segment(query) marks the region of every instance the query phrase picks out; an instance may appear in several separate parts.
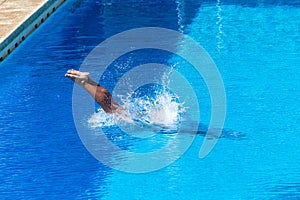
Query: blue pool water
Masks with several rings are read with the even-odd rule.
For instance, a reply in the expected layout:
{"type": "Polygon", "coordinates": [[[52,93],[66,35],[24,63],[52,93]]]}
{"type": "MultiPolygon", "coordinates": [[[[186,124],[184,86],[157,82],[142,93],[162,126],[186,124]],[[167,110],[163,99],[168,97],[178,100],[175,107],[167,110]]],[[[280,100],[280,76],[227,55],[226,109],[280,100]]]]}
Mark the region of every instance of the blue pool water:
{"type": "MultiPolygon", "coordinates": [[[[0,199],[296,199],[300,198],[300,150],[299,146],[300,98],[300,7],[297,1],[239,1],[139,1],[121,1],[117,3],[91,1],[69,0],[64,5],[0,65],[1,72],[0,97],[0,199]],[[200,43],[214,60],[223,78],[227,99],[227,110],[224,133],[211,153],[203,159],[199,159],[198,155],[203,139],[203,134],[198,134],[188,151],[179,159],[170,165],[160,170],[142,174],[134,174],[117,171],[101,163],[88,152],[78,136],[72,113],[72,97],[73,83],[63,76],[69,67],[78,68],[92,49],[105,39],[117,33],[130,29],[145,26],[156,26],[181,31],[200,43]],[[243,133],[234,136],[235,132],[243,133]]],[[[156,62],[166,64],[175,59],[170,54],[148,50],[132,55],[122,58],[113,64],[109,76],[101,84],[110,89],[124,66],[156,62]]],[[[125,149],[138,152],[145,152],[152,148],[159,148],[165,140],[172,139],[172,134],[160,134],[149,140],[142,139],[130,141],[125,137],[120,139],[114,129],[106,127],[108,133],[116,143],[125,149]]],[[[209,94],[204,85],[196,91],[204,97],[199,100],[201,107],[201,123],[204,127],[209,124],[210,114],[210,105],[209,94]]],[[[181,68],[183,74],[188,68],[186,62],[179,60],[175,67],[181,68]]],[[[190,79],[191,84],[196,84],[192,75],[190,79]]]]}

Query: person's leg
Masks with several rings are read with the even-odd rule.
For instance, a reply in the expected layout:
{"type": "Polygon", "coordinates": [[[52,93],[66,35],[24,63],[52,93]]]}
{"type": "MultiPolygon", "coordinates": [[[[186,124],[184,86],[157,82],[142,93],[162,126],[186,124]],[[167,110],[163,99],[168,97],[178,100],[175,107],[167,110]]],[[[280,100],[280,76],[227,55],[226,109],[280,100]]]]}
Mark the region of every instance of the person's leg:
{"type": "Polygon", "coordinates": [[[73,70],[68,70],[65,76],[69,78],[73,81],[81,86],[89,92],[98,104],[102,107],[105,112],[111,113],[116,112],[120,112],[123,108],[116,103],[113,99],[111,94],[110,94],[108,90],[98,84],[91,79],[88,72],[82,72],[75,70],[71,69],[73,70]]]}

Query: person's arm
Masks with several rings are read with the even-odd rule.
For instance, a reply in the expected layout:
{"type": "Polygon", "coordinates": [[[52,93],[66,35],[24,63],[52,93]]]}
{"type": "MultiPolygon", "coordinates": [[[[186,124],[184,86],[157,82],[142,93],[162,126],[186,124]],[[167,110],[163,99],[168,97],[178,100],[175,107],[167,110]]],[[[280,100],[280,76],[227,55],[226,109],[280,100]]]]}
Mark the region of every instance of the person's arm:
{"type": "Polygon", "coordinates": [[[117,104],[113,99],[112,96],[107,89],[98,84],[91,79],[88,72],[82,72],[74,70],[68,70],[65,76],[68,77],[76,83],[78,84],[88,91],[90,95],[94,98],[97,103],[102,107],[105,112],[112,113],[120,111],[123,108],[117,104]]]}

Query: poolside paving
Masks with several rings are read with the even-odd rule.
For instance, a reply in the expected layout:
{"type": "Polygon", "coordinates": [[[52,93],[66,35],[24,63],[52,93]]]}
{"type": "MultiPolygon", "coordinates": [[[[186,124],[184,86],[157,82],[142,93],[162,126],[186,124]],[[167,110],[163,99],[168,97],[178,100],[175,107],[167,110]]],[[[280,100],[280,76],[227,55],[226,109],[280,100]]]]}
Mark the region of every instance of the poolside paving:
{"type": "Polygon", "coordinates": [[[0,44],[22,24],[43,5],[48,1],[46,0],[0,0],[0,44]]]}
{"type": "Polygon", "coordinates": [[[15,49],[35,30],[54,12],[56,11],[58,7],[67,0],[0,0],[0,63],[15,49]]]}

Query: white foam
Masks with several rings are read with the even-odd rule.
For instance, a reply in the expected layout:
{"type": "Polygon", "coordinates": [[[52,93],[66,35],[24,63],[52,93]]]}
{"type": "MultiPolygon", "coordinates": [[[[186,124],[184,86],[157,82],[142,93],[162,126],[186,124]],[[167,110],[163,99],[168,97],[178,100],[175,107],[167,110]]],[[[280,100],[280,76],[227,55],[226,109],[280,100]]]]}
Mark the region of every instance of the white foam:
{"type": "Polygon", "coordinates": [[[179,103],[177,98],[172,94],[166,91],[164,91],[161,93],[150,96],[136,97],[132,94],[128,94],[125,98],[121,98],[123,106],[126,110],[120,114],[113,114],[105,113],[101,108],[91,116],[88,121],[90,127],[93,128],[102,127],[106,127],[118,125],[131,124],[143,126],[152,125],[159,126],[163,128],[170,128],[175,129],[178,127],[182,113],[184,112],[183,103],[179,103]]]}

